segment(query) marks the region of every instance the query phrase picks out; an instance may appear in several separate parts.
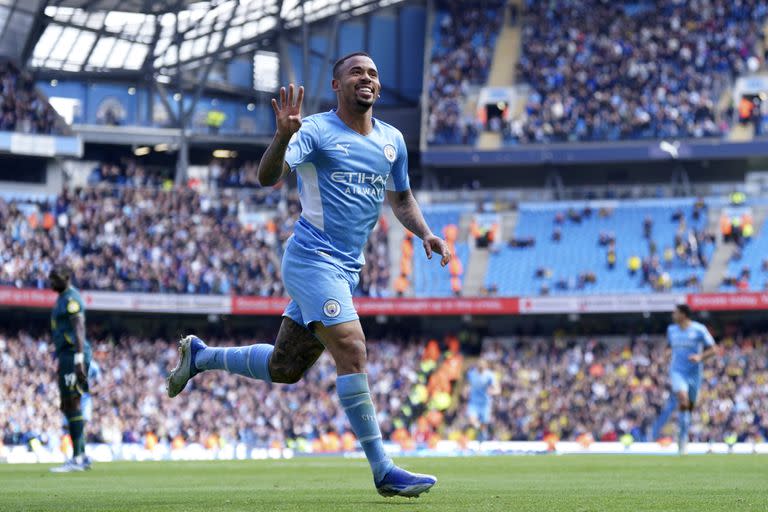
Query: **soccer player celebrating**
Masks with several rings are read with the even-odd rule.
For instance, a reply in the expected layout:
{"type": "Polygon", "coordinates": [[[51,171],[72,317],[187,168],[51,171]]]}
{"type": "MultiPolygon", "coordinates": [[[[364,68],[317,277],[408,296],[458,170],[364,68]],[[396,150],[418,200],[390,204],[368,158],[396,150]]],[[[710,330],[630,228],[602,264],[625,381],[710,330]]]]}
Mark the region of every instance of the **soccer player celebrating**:
{"type": "Polygon", "coordinates": [[[328,349],[337,366],[337,394],[371,467],[376,488],[380,495],[414,497],[430,489],[437,482],[434,476],[410,473],[396,466],[385,452],[365,369],[366,355],[365,337],[351,298],[364,262],[362,250],[378,218],[385,194],[399,222],[421,239],[427,257],[440,253],[442,267],[449,263],[451,255],[446,243],[431,232],[410,189],[406,146],[402,135],[397,129],[372,117],[372,108],[380,94],[381,88],[377,66],[367,54],[360,52],[341,57],[333,67],[332,87],[337,96],[337,109],[301,119],[304,88],[280,88],[280,101],[272,100],[277,126],[275,136],[259,163],[258,176],[262,186],[273,186],[293,170],[297,173],[302,212],[283,256],[282,271],[285,288],[292,299],[283,314],[283,321],[274,346],[266,344],[232,348],[207,347],[198,337],[189,336],[180,341],[180,361],[167,378],[168,392],[171,398],[182,391],[189,379],[201,371],[217,369],[269,382],[294,383],[313,365],[324,349],[328,349]]]}
{"type": "Polygon", "coordinates": [[[51,472],[72,472],[90,469],[90,461],[85,454],[85,421],[81,404],[81,396],[89,391],[88,379],[89,367],[91,360],[91,348],[85,334],[85,310],[84,303],[79,293],[70,283],[70,270],[63,266],[57,266],[49,274],[50,287],[59,294],[53,309],[51,318],[52,336],[58,363],[58,381],[61,403],[61,409],[66,418],[73,447],[73,457],[62,466],[52,468],[51,472]]]}
{"type": "Polygon", "coordinates": [[[496,377],[489,367],[488,361],[484,359],[480,359],[476,367],[471,369],[467,375],[467,380],[469,388],[469,396],[467,408],[467,415],[473,427],[478,430],[479,435],[478,440],[483,441],[488,439],[489,431],[489,425],[491,421],[492,400],[492,396],[498,395],[500,392],[496,377]]]}
{"type": "MultiPolygon", "coordinates": [[[[669,400],[678,404],[679,408],[679,417],[678,450],[681,455],[687,454],[688,432],[691,420],[691,413],[696,402],[701,379],[703,361],[715,355],[715,341],[705,326],[699,322],[691,321],[692,313],[689,306],[682,304],[675,307],[672,315],[674,322],[667,328],[667,335],[671,349],[670,381],[673,394],[669,400]],[[702,352],[702,346],[707,348],[702,352]]],[[[659,430],[664,425],[659,425],[653,430],[659,430]]]]}

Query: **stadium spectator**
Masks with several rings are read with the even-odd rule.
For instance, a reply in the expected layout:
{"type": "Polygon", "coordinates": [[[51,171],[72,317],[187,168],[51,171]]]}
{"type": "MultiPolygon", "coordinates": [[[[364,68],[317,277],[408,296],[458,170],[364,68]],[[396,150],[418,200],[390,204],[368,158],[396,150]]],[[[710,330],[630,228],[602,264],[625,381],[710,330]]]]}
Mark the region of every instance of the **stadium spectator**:
{"type": "MultiPolygon", "coordinates": [[[[46,289],[46,275],[59,258],[65,258],[74,271],[74,280],[81,289],[160,293],[229,294],[268,296],[282,296],[284,292],[280,278],[280,266],[278,258],[299,214],[298,198],[295,192],[288,194],[263,222],[255,225],[246,224],[239,218],[240,202],[235,196],[226,194],[209,197],[188,189],[166,189],[122,188],[89,188],[65,191],[53,201],[23,202],[0,200],[0,285],[46,289]]],[[[369,262],[363,272],[365,284],[360,293],[388,294],[389,272],[386,230],[379,230],[374,235],[368,249],[369,262]]]]}
{"type": "MultiPolygon", "coordinates": [[[[229,375],[205,375],[195,381],[188,401],[171,401],[165,396],[163,382],[167,368],[175,358],[175,342],[126,336],[118,340],[98,337],[93,344],[95,357],[103,372],[98,388],[94,389],[94,410],[89,432],[90,441],[110,444],[155,442],[175,445],[243,442],[252,447],[287,446],[300,449],[313,446],[320,451],[339,446],[346,430],[344,416],[333,397],[333,362],[324,355],[301,383],[281,390],[279,399],[269,385],[242,386],[242,382],[229,375]],[[315,443],[332,431],[340,440],[315,443]],[[224,413],[237,407],[238,415],[224,413]],[[319,426],[331,424],[328,432],[319,426]]],[[[551,433],[561,440],[574,440],[587,432],[597,439],[613,439],[630,432],[637,441],[645,440],[650,426],[667,397],[666,339],[643,336],[608,344],[595,339],[565,341],[561,339],[527,338],[510,342],[487,340],[481,355],[497,373],[500,390],[489,424],[491,437],[500,440],[541,440],[551,433]]],[[[448,409],[435,396],[456,384],[461,365],[457,343],[448,337],[440,343],[436,341],[428,361],[422,358],[430,344],[396,341],[371,341],[368,345],[371,372],[378,376],[373,391],[381,410],[383,435],[406,443],[477,435],[465,413],[466,398],[448,409]]],[[[768,410],[765,375],[768,370],[768,336],[725,336],[723,355],[705,365],[699,408],[692,432],[695,441],[721,441],[733,433],[740,442],[768,438],[768,417],[756,412],[768,410]]],[[[0,333],[0,359],[5,370],[0,375],[0,409],[6,412],[0,420],[0,437],[5,445],[26,444],[34,438],[49,446],[59,446],[61,433],[60,413],[57,409],[53,365],[46,338],[21,331],[0,333]]]]}
{"type": "Polygon", "coordinates": [[[7,62],[0,62],[0,131],[12,131],[33,134],[60,134],[58,115],[50,105],[36,90],[33,78],[28,73],[18,70],[13,64],[7,62]]]}
{"type": "Polygon", "coordinates": [[[140,161],[134,158],[125,157],[116,162],[101,162],[92,170],[87,179],[89,185],[107,184],[119,187],[170,187],[173,183],[173,170],[166,168],[160,168],[156,167],[148,168],[140,163],[140,161]]]}
{"type": "Polygon", "coordinates": [[[675,0],[634,3],[570,0],[559,0],[552,2],[528,2],[521,46],[523,50],[518,67],[520,79],[532,86],[522,120],[509,135],[516,142],[529,143],[656,138],[710,137],[722,135],[728,123],[716,113],[716,103],[734,77],[749,70],[747,63],[756,56],[766,12],[765,4],[755,1],[733,2],[722,0],[704,0],[700,2],[682,2],[675,0]]]}
{"type": "Polygon", "coordinates": [[[503,2],[499,0],[479,2],[451,2],[444,0],[438,2],[436,20],[438,25],[434,39],[430,64],[428,138],[429,144],[474,144],[479,131],[475,120],[470,115],[465,117],[464,102],[470,87],[485,84],[489,74],[496,38],[501,27],[503,2]]]}

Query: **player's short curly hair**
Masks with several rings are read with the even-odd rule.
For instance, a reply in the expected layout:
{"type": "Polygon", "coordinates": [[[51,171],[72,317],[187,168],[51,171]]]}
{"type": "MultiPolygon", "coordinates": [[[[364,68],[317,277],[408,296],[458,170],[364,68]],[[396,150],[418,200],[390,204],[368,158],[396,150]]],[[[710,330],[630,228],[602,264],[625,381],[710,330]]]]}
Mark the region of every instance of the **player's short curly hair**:
{"type": "Polygon", "coordinates": [[[49,276],[56,276],[62,279],[68,279],[71,277],[72,273],[71,269],[65,264],[57,264],[50,270],[49,276]]]}
{"type": "Polygon", "coordinates": [[[333,70],[333,78],[338,79],[341,66],[344,62],[350,58],[357,56],[361,56],[371,58],[371,56],[365,52],[359,51],[358,52],[354,52],[346,55],[340,58],[334,63],[333,70]]]}
{"type": "Polygon", "coordinates": [[[678,310],[678,311],[686,316],[686,318],[691,319],[693,315],[693,313],[689,305],[685,304],[679,304],[674,307],[678,310]]]}

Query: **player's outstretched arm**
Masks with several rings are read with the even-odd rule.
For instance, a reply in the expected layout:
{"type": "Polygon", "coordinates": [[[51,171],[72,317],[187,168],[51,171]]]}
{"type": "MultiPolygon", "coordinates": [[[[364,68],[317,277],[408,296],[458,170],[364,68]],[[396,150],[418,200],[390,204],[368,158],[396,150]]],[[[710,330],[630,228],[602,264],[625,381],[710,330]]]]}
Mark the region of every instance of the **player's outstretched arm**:
{"type": "Polygon", "coordinates": [[[276,131],[272,141],[261,158],[258,170],[259,183],[263,186],[274,186],[290,170],[285,162],[285,153],[291,138],[301,127],[301,107],[304,95],[304,87],[300,86],[294,99],[294,85],[290,83],[287,92],[285,87],[280,88],[280,102],[273,98],[271,102],[276,117],[276,131]]]}
{"type": "Polygon", "coordinates": [[[431,260],[433,252],[441,255],[441,265],[444,267],[449,263],[452,257],[451,253],[445,241],[433,234],[425,220],[418,204],[410,189],[400,191],[387,191],[387,197],[390,204],[396,217],[403,226],[421,239],[427,257],[431,260]]]}

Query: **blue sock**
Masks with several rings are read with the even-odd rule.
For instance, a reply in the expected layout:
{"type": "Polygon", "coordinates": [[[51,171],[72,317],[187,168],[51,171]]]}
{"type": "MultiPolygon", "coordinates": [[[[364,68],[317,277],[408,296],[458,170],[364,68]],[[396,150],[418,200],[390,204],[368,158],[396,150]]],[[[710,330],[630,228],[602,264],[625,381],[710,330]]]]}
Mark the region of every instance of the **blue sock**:
{"type": "Polygon", "coordinates": [[[653,426],[651,441],[656,441],[660,436],[661,432],[668,421],[670,416],[677,407],[677,399],[675,394],[671,393],[665,405],[653,426]]]}
{"type": "Polygon", "coordinates": [[[194,363],[198,370],[223,370],[250,378],[268,382],[272,382],[269,370],[269,363],[274,347],[268,344],[255,344],[250,346],[238,347],[207,347],[197,353],[194,363]]]}
{"type": "Polygon", "coordinates": [[[679,417],[679,437],[678,441],[679,445],[681,445],[688,440],[688,433],[691,420],[691,412],[688,410],[684,411],[681,411],[679,417]]]}
{"type": "Polygon", "coordinates": [[[371,467],[375,482],[379,482],[394,466],[392,460],[386,455],[378,422],[368,386],[367,374],[360,373],[338,376],[336,381],[337,393],[354,432],[361,445],[371,467]]]}

